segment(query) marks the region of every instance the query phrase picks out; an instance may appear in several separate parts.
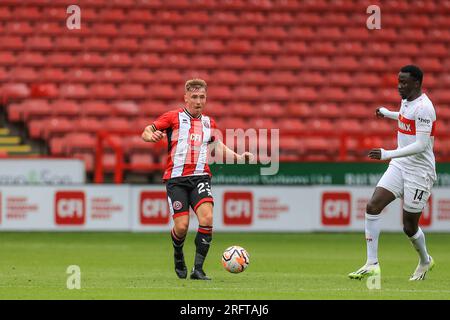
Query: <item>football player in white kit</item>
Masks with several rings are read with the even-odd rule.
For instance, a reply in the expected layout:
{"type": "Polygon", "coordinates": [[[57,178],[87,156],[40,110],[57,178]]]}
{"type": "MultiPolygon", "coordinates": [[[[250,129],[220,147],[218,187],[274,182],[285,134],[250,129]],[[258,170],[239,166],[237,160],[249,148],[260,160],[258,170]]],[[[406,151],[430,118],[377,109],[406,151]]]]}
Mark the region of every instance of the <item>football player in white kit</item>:
{"type": "Polygon", "coordinates": [[[421,92],[423,73],[417,66],[408,65],[401,68],[398,77],[398,90],[402,99],[399,112],[393,112],[383,107],[376,109],[376,116],[380,118],[389,118],[398,121],[398,146],[396,150],[372,149],[368,155],[371,159],[384,160],[391,160],[388,168],[378,183],[372,196],[366,207],[365,224],[365,234],[367,246],[367,260],[365,265],[358,270],[347,275],[352,279],[361,279],[367,276],[381,275],[378,259],[378,240],[380,232],[380,213],[387,205],[397,198],[403,198],[403,229],[419,255],[419,264],[409,280],[424,280],[426,275],[434,266],[434,261],[427,251],[424,234],[419,226],[419,219],[430,195],[433,184],[436,179],[435,164],[435,158],[433,152],[434,136],[436,117],[435,111],[432,103],[426,94],[421,92]]]}

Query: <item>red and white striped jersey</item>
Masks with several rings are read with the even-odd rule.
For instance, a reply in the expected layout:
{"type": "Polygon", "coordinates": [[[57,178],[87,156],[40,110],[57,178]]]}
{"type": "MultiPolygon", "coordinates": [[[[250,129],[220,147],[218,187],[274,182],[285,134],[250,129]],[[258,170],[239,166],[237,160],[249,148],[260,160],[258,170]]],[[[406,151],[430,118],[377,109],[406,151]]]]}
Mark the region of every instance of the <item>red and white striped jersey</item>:
{"type": "Polygon", "coordinates": [[[429,177],[436,181],[435,163],[435,159],[433,151],[435,126],[436,122],[436,115],[434,107],[431,101],[424,92],[420,97],[412,101],[402,100],[399,114],[398,125],[398,148],[402,148],[416,141],[416,132],[422,132],[430,134],[431,143],[426,148],[424,152],[405,157],[396,158],[392,159],[390,163],[398,167],[403,170],[407,170],[411,173],[425,177],[429,177]]]}
{"type": "Polygon", "coordinates": [[[152,125],[155,130],[166,131],[168,142],[168,155],[166,169],[162,180],[167,180],[172,178],[207,174],[211,176],[211,172],[208,163],[208,144],[215,140],[214,131],[216,127],[215,121],[208,116],[202,115],[196,118],[191,115],[186,108],[179,108],[179,109],[167,112],[160,116],[152,125]]]}

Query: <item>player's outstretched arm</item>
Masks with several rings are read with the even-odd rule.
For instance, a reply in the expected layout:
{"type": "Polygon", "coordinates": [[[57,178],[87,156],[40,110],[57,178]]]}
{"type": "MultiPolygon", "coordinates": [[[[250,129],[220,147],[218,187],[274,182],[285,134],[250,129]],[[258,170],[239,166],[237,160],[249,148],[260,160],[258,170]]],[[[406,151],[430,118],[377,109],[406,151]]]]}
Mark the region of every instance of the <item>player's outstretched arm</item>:
{"type": "Polygon", "coordinates": [[[384,107],[380,107],[378,108],[377,108],[375,113],[378,118],[389,118],[394,120],[398,120],[399,114],[399,112],[396,112],[390,111],[386,108],[384,107]]]}
{"type": "Polygon", "coordinates": [[[214,143],[216,153],[217,151],[220,157],[220,155],[225,155],[226,159],[231,159],[229,158],[235,159],[239,162],[244,161],[251,161],[255,158],[253,154],[249,152],[245,152],[239,155],[225,145],[222,141],[218,140],[218,141],[214,143]]]}
{"type": "Polygon", "coordinates": [[[379,160],[388,160],[394,158],[404,157],[416,154],[423,152],[431,141],[430,137],[430,133],[420,132],[416,132],[416,140],[415,142],[404,147],[394,150],[385,150],[381,148],[373,149],[368,154],[369,158],[379,160]]]}
{"type": "Polygon", "coordinates": [[[141,136],[142,136],[142,139],[146,142],[157,142],[164,138],[166,134],[161,131],[155,129],[153,125],[148,125],[144,130],[141,136]]]}

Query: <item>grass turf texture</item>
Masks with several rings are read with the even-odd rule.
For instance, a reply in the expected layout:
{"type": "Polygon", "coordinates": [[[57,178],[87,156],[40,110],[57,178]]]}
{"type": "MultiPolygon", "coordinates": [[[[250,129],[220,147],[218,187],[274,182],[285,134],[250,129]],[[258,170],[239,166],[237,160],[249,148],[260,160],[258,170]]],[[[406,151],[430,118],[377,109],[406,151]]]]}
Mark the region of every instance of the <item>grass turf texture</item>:
{"type": "MultiPolygon", "coordinates": [[[[177,279],[173,269],[173,257],[169,233],[27,233],[1,232],[0,237],[0,299],[216,299],[450,299],[450,234],[426,234],[428,247],[436,262],[436,268],[428,274],[424,282],[408,282],[409,277],[416,267],[418,256],[406,236],[402,234],[382,233],[380,240],[379,254],[382,271],[381,290],[368,290],[365,281],[351,280],[346,277],[348,273],[360,267],[365,261],[365,243],[363,233],[326,234],[322,233],[305,234],[255,233],[216,233],[204,269],[214,280],[209,282],[177,279]],[[251,261],[247,270],[240,274],[231,274],[225,271],[220,263],[222,251],[232,245],[241,245],[249,251],[251,261]],[[69,265],[78,265],[81,269],[81,290],[70,290],[66,288],[67,275],[66,270],[69,265]]],[[[185,253],[188,270],[193,266],[195,233],[190,233],[185,244],[185,253]]]]}

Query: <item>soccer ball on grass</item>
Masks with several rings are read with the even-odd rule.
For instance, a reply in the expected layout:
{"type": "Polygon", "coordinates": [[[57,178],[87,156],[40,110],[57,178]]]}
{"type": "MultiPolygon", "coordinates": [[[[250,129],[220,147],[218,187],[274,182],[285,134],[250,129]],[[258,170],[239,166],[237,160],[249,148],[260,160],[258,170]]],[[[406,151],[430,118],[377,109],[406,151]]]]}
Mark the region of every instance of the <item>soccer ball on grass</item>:
{"type": "Polygon", "coordinates": [[[248,266],[250,261],[248,252],[243,248],[239,246],[231,246],[225,250],[222,256],[222,264],[225,269],[231,273],[239,273],[244,271],[248,266]]]}

